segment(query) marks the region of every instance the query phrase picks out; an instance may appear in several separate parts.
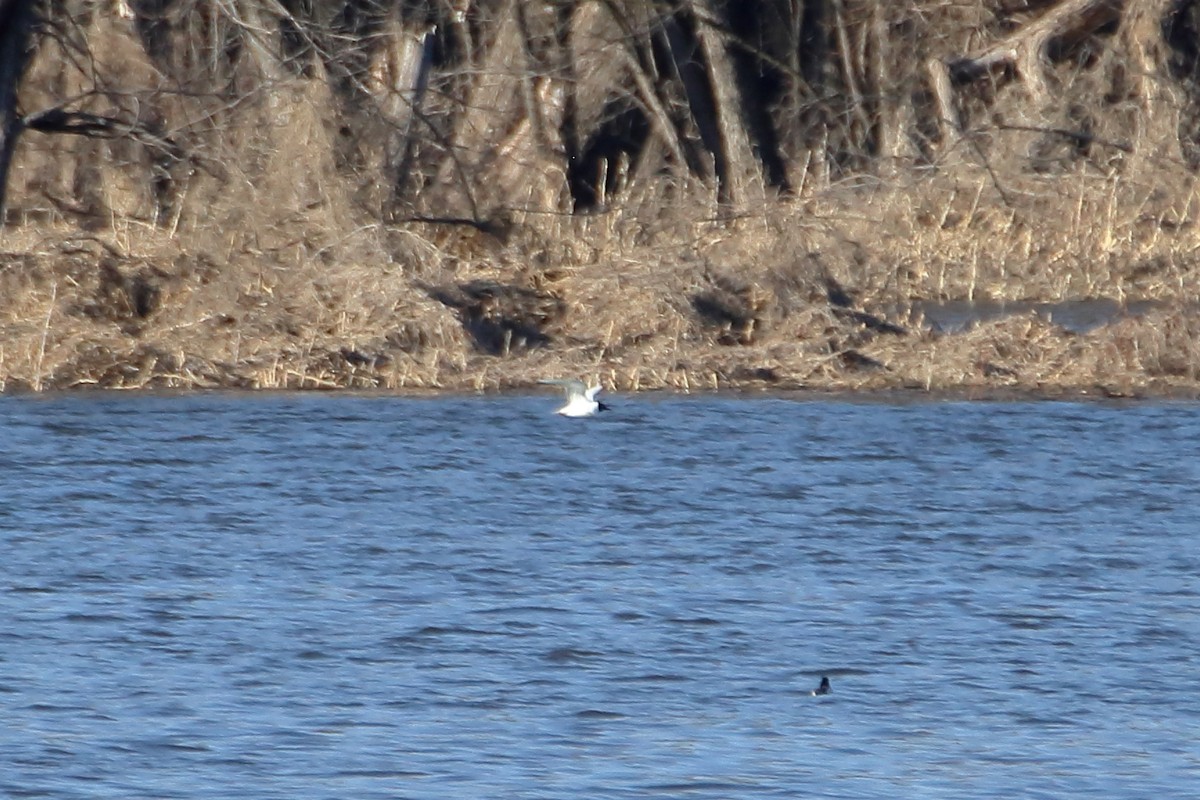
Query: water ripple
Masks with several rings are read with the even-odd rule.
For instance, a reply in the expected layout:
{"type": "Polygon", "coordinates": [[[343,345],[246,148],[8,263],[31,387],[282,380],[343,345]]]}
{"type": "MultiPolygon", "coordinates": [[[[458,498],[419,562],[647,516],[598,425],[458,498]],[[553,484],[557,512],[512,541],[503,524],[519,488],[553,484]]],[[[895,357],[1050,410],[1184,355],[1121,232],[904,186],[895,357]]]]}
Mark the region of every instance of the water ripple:
{"type": "Polygon", "coordinates": [[[429,399],[308,395],[96,397],[0,398],[0,529],[6,557],[0,596],[0,710],[5,718],[0,794],[16,797],[190,798],[695,797],[1191,797],[1200,781],[1200,704],[1193,689],[1200,606],[1194,532],[1200,471],[1188,448],[1200,438],[1200,408],[1190,405],[1013,404],[796,402],[777,398],[624,398],[612,419],[559,421],[546,397],[429,399]],[[832,694],[811,696],[822,674],[831,677],[832,694]]]}

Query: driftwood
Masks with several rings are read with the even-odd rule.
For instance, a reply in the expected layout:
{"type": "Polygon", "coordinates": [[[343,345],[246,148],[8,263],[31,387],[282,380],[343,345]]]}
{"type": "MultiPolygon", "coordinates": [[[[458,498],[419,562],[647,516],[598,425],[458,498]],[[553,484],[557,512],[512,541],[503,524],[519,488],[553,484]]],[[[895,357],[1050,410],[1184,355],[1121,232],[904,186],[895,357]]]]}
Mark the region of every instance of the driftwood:
{"type": "Polygon", "coordinates": [[[1104,26],[1120,20],[1125,5],[1123,0],[1064,0],[1039,17],[995,43],[975,53],[950,60],[934,59],[927,66],[941,126],[950,125],[957,129],[961,126],[954,109],[953,88],[974,82],[1000,69],[1013,71],[1026,88],[1038,108],[1045,108],[1051,102],[1043,68],[1050,44],[1072,45],[1104,26]]]}

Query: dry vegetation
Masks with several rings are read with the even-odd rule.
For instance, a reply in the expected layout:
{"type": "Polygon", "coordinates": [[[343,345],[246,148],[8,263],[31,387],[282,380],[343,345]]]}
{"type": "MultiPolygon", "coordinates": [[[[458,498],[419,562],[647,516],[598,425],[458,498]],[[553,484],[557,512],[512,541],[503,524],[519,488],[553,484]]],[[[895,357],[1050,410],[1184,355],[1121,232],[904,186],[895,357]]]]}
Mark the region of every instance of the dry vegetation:
{"type": "Polygon", "coordinates": [[[0,388],[350,388],[490,390],[527,385],[544,376],[594,376],[616,390],[747,388],[1200,395],[1198,66],[1200,3],[1102,0],[822,0],[815,2],[582,2],[273,3],[185,0],[133,5],[70,1],[46,4],[18,97],[27,123],[14,153],[0,238],[0,388]],[[918,300],[1079,300],[1156,301],[1150,309],[1079,334],[1033,314],[1007,316],[954,332],[937,331],[911,309],[918,300]]]}

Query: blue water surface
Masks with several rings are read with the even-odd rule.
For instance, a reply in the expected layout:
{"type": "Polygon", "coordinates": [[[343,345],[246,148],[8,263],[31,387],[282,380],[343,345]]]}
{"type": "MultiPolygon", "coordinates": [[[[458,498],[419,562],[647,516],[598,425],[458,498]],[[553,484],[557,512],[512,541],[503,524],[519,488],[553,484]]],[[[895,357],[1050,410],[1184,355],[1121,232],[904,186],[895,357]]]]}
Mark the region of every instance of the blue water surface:
{"type": "Polygon", "coordinates": [[[1200,406],[1185,404],[871,402],[755,397],[615,397],[613,412],[581,421],[554,417],[555,397],[406,398],[341,395],[94,395],[0,398],[0,795],[9,797],[225,800],[229,798],[1194,798],[1200,790],[1200,467],[1200,406]],[[822,674],[832,678],[832,694],[811,696],[822,674]]]}

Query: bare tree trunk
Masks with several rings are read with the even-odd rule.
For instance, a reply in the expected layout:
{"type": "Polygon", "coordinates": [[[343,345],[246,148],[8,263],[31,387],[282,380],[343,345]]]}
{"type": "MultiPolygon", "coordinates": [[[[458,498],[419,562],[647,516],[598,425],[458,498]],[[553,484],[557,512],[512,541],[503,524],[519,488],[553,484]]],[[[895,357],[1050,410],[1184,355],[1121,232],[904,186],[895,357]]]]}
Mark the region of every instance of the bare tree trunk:
{"type": "Polygon", "coordinates": [[[1127,46],[1130,63],[1129,73],[1140,110],[1140,126],[1135,145],[1143,156],[1180,160],[1184,158],[1180,136],[1180,116],[1184,103],[1178,92],[1179,82],[1161,79],[1169,73],[1166,66],[1162,43],[1163,32],[1162,21],[1170,16],[1172,4],[1167,0],[1144,0],[1129,7],[1122,22],[1121,31],[1127,46]]]}
{"type": "Polygon", "coordinates": [[[697,38],[707,66],[707,74],[715,115],[714,123],[717,133],[717,149],[714,153],[718,167],[718,193],[720,201],[736,206],[746,202],[748,191],[759,173],[757,161],[752,150],[742,113],[744,104],[725,41],[725,21],[719,14],[720,10],[715,0],[709,0],[703,6],[693,0],[688,3],[697,23],[697,38]]]}
{"type": "Polygon", "coordinates": [[[8,172],[17,141],[23,128],[22,120],[17,115],[17,93],[24,71],[29,59],[29,37],[34,24],[33,0],[0,0],[0,226],[4,224],[6,192],[8,172]]]}
{"type": "Polygon", "coordinates": [[[880,174],[894,174],[901,164],[904,141],[903,129],[904,104],[899,94],[894,88],[889,68],[897,60],[883,4],[871,4],[869,11],[870,16],[864,35],[867,41],[864,69],[875,109],[873,114],[875,131],[873,138],[876,144],[878,165],[880,174]]]}
{"type": "Polygon", "coordinates": [[[741,101],[731,61],[725,47],[725,26],[712,7],[713,0],[682,0],[677,14],[665,22],[672,57],[684,88],[692,116],[704,145],[712,157],[719,203],[735,205],[743,203],[748,179],[756,168],[748,137],[741,116],[741,101]]]}

